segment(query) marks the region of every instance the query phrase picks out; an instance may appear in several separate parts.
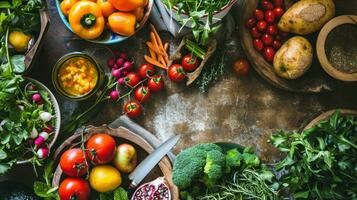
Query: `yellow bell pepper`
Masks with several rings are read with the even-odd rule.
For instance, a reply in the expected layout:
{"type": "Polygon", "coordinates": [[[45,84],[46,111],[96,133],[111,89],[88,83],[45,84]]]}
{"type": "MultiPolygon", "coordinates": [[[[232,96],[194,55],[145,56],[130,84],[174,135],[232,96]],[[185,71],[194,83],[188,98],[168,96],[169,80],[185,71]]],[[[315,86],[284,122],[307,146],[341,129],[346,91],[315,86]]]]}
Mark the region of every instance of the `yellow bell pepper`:
{"type": "Polygon", "coordinates": [[[111,30],[116,33],[123,36],[129,36],[127,37],[134,35],[136,26],[136,19],[135,15],[131,13],[121,12],[115,12],[108,17],[108,23],[111,30]]]}
{"type": "Polygon", "coordinates": [[[102,12],[99,5],[93,2],[87,1],[79,1],[72,7],[69,13],[69,22],[72,28],[74,33],[75,33],[80,37],[86,39],[93,39],[97,38],[101,35],[104,30],[105,22],[102,12]]]}
{"type": "MultiPolygon", "coordinates": [[[[79,1],[82,1],[80,0],[63,0],[60,5],[61,10],[64,15],[67,16],[68,16],[69,13],[71,8],[72,8],[73,5],[79,1]]],[[[81,0],[84,1],[95,1],[93,0],[81,0]]]]}
{"type": "Polygon", "coordinates": [[[127,11],[132,11],[138,8],[139,7],[144,6],[145,1],[143,0],[109,0],[109,1],[117,10],[122,11],[129,12],[127,11]]]}

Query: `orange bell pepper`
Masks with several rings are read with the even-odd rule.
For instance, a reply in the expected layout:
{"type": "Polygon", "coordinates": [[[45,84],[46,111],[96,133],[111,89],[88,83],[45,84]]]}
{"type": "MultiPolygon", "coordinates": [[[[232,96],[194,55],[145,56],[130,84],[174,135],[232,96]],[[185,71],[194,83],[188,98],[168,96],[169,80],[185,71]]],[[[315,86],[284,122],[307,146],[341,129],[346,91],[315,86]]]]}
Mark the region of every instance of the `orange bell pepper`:
{"type": "Polygon", "coordinates": [[[107,17],[116,11],[116,10],[112,4],[107,0],[97,0],[97,3],[100,7],[105,18],[106,17],[107,17]]]}
{"type": "Polygon", "coordinates": [[[138,8],[139,7],[144,6],[144,0],[109,0],[109,1],[116,9],[120,11],[124,11],[127,12],[132,11],[138,8]]]}
{"type": "Polygon", "coordinates": [[[105,24],[105,20],[101,11],[100,6],[93,2],[89,1],[79,1],[72,7],[69,13],[69,22],[72,28],[74,33],[75,33],[80,37],[86,39],[93,39],[97,38],[101,35],[104,30],[105,24]]]}
{"type": "Polygon", "coordinates": [[[116,12],[114,13],[108,17],[108,23],[111,30],[119,35],[128,36],[128,37],[134,35],[136,26],[136,19],[135,15],[131,13],[120,12],[116,12]]]}
{"type": "Polygon", "coordinates": [[[95,3],[95,0],[63,0],[60,5],[61,10],[64,15],[67,16],[68,16],[69,13],[71,8],[72,8],[73,5],[79,1],[94,1],[95,3]]]}
{"type": "Polygon", "coordinates": [[[136,19],[139,23],[144,17],[144,13],[145,15],[144,10],[144,8],[142,7],[140,7],[136,9],[132,12],[130,13],[133,13],[136,17],[136,19]]]}

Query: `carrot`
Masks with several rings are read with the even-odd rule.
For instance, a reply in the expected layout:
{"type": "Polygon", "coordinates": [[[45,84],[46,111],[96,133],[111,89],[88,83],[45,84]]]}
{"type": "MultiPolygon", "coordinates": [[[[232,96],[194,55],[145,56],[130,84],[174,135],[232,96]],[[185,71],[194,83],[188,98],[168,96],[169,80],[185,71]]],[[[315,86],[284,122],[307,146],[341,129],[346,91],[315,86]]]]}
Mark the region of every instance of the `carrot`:
{"type": "Polygon", "coordinates": [[[152,58],[156,60],[157,59],[156,56],[155,52],[150,48],[149,47],[149,51],[151,58],[152,58]]]}
{"type": "Polygon", "coordinates": [[[159,51],[158,47],[156,46],[151,42],[146,42],[146,44],[149,48],[150,49],[157,54],[162,55],[163,55],[163,53],[159,51]]]}
{"type": "Polygon", "coordinates": [[[153,65],[161,68],[166,70],[168,68],[156,60],[152,58],[148,57],[150,56],[144,55],[144,59],[149,63],[153,65]]]}
{"type": "Polygon", "coordinates": [[[164,44],[164,50],[167,52],[169,45],[167,42],[164,44]]]}
{"type": "Polygon", "coordinates": [[[162,50],[165,54],[165,58],[166,56],[168,61],[168,56],[166,51],[165,50],[164,45],[163,47],[162,41],[158,33],[153,25],[152,24],[150,25],[153,35],[157,38],[155,38],[158,43],[158,45],[161,51],[162,50]]]}

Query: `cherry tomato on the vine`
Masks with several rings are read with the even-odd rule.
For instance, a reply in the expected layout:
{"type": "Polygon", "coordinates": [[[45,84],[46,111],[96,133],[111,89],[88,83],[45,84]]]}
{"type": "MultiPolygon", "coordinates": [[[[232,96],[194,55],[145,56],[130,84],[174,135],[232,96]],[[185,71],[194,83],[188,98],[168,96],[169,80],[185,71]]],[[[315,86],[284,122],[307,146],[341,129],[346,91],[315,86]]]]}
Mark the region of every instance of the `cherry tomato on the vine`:
{"type": "Polygon", "coordinates": [[[171,80],[175,82],[179,82],[183,81],[186,77],[185,71],[184,70],[182,66],[178,64],[175,64],[171,65],[168,69],[168,75],[170,79],[171,80]]]}
{"type": "Polygon", "coordinates": [[[68,150],[63,153],[60,159],[60,166],[64,174],[71,177],[78,177],[83,176],[87,173],[88,165],[85,158],[85,154],[82,149],[78,148],[74,148],[68,150]]]}
{"type": "Polygon", "coordinates": [[[127,102],[124,106],[124,112],[125,112],[127,116],[134,118],[140,116],[142,108],[139,102],[135,101],[131,101],[127,102]]]}
{"type": "Polygon", "coordinates": [[[82,179],[78,178],[65,178],[61,183],[58,190],[59,195],[61,200],[74,200],[72,199],[79,200],[88,200],[90,197],[90,188],[88,182],[82,179]]]}
{"type": "Polygon", "coordinates": [[[125,80],[124,78],[126,84],[131,87],[135,87],[141,80],[140,76],[136,73],[135,72],[131,72],[129,73],[125,76],[125,80]]]}
{"type": "Polygon", "coordinates": [[[143,78],[147,78],[149,76],[153,75],[154,71],[155,70],[153,65],[148,63],[144,63],[146,64],[141,65],[138,70],[138,74],[143,78]]]}
{"type": "Polygon", "coordinates": [[[96,134],[90,137],[86,145],[87,155],[88,159],[92,161],[95,164],[104,164],[109,162],[114,158],[116,147],[116,143],[114,138],[109,135],[105,133],[96,133],[96,134]]]}
{"type": "Polygon", "coordinates": [[[181,65],[182,63],[183,68],[185,71],[189,71],[190,72],[196,70],[199,65],[199,61],[197,57],[194,57],[190,54],[187,55],[182,58],[181,65]]]}
{"type": "Polygon", "coordinates": [[[149,79],[148,83],[148,86],[150,90],[150,91],[155,92],[157,92],[163,89],[164,87],[164,82],[162,77],[157,75],[154,76],[153,76],[149,79]]]}
{"type": "Polygon", "coordinates": [[[137,88],[136,89],[134,93],[134,97],[135,95],[136,100],[138,100],[138,101],[143,103],[148,101],[149,100],[151,96],[151,92],[148,86],[141,86],[137,88]]]}

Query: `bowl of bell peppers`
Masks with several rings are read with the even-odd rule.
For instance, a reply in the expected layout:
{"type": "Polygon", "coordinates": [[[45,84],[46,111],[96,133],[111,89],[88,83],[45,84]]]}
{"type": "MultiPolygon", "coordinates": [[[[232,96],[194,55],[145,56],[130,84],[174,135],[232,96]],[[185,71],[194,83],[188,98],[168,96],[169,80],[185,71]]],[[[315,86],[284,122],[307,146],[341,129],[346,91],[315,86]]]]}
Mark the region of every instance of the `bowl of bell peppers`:
{"type": "Polygon", "coordinates": [[[105,44],[113,44],[121,42],[132,36],[142,28],[148,19],[151,12],[154,0],[56,0],[56,7],[61,19],[67,28],[79,37],[94,43],[105,44]]]}

